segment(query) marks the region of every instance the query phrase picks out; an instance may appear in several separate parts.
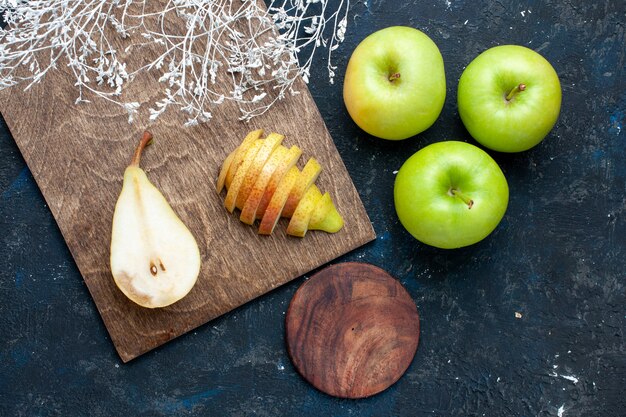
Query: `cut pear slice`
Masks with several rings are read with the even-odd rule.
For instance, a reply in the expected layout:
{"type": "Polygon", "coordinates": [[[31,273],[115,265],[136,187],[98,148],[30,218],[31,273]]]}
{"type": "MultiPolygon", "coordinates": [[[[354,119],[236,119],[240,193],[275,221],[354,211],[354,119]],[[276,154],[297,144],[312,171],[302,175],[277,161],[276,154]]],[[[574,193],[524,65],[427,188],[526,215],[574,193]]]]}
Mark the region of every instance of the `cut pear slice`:
{"type": "Polygon", "coordinates": [[[343,219],[336,209],[336,208],[328,192],[327,191],[317,203],[314,209],[308,226],[308,230],[321,230],[330,233],[336,233],[343,227],[344,223],[343,219]]]}
{"type": "Polygon", "coordinates": [[[250,132],[246,136],[243,141],[235,151],[236,153],[231,164],[227,173],[225,183],[227,187],[230,187],[236,172],[243,160],[245,155],[250,147],[255,141],[259,140],[263,133],[263,129],[259,129],[250,132]]]}
{"type": "Polygon", "coordinates": [[[273,195],[263,216],[260,224],[258,233],[261,234],[268,235],[272,233],[277,223],[281,216],[282,211],[292,189],[300,173],[296,167],[292,167],[282,179],[273,195]]]}
{"type": "MultiPolygon", "coordinates": [[[[255,157],[263,143],[263,140],[259,139],[252,144],[247,151],[240,165],[237,169],[232,181],[228,188],[228,190],[224,204],[227,210],[232,213],[236,206],[237,197],[244,179],[249,168],[253,162],[255,157]]],[[[232,170],[232,163],[231,168],[232,170]]]]}
{"type": "Polygon", "coordinates": [[[317,186],[311,185],[306,192],[298,204],[289,222],[286,233],[293,236],[300,237],[304,237],[307,231],[310,220],[317,203],[322,197],[322,195],[317,186]]]}
{"type": "Polygon", "coordinates": [[[284,137],[285,136],[274,133],[270,133],[264,141],[257,154],[256,154],[252,163],[248,169],[242,182],[241,187],[236,199],[236,207],[242,209],[261,171],[269,157],[281,143],[284,137]]]}
{"type": "Polygon", "coordinates": [[[264,191],[256,212],[256,218],[262,218],[274,193],[282,179],[291,168],[295,166],[303,151],[298,146],[294,145],[289,150],[284,159],[272,175],[264,191]]]}
{"type": "Polygon", "coordinates": [[[237,149],[228,155],[223,164],[218,177],[216,185],[217,192],[220,194],[225,184],[226,178],[231,165],[237,151],[237,149]]]}
{"type": "Polygon", "coordinates": [[[310,158],[305,165],[296,182],[296,183],[291,191],[284,208],[282,214],[283,217],[291,217],[298,204],[310,186],[316,181],[322,170],[321,166],[315,158],[310,158]]]}
{"type": "Polygon", "coordinates": [[[256,218],[256,212],[268,182],[275,171],[282,162],[285,155],[289,151],[283,146],[279,146],[270,156],[263,167],[256,180],[241,210],[240,219],[242,222],[247,224],[252,225],[256,218]]]}

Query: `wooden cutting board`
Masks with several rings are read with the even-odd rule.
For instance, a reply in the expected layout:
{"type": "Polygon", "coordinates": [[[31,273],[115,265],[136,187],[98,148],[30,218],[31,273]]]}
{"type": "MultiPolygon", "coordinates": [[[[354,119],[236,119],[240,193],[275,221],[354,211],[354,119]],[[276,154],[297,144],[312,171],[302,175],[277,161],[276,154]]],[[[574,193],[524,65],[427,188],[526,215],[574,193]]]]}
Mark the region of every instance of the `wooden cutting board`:
{"type": "MultiPolygon", "coordinates": [[[[146,112],[131,126],[124,110],[103,100],[95,99],[90,103],[74,104],[77,96],[70,73],[64,65],[59,65],[59,70],[48,74],[43,82],[24,92],[19,86],[0,92],[0,110],[54,216],[101,315],[121,359],[126,362],[275,288],[375,238],[374,231],[354,186],[305,84],[298,80],[297,87],[301,94],[282,100],[266,114],[247,123],[238,121],[239,112],[235,106],[227,103],[213,109],[213,119],[207,124],[190,128],[181,127],[186,118],[178,111],[167,112],[152,125],[146,125],[146,112]],[[154,134],[155,143],[144,152],[142,164],[150,179],[163,193],[174,209],[196,237],[202,256],[202,266],[198,282],[187,297],[170,307],[154,310],[145,309],[128,300],[115,286],[109,267],[109,250],[113,210],[122,185],[122,176],[142,131],[147,128],[154,134]],[[324,169],[317,182],[321,191],[329,191],[346,223],[339,233],[332,235],[321,232],[310,232],[302,239],[285,236],[286,222],[282,219],[272,237],[258,236],[256,227],[246,226],[223,208],[223,197],[215,192],[215,182],[221,162],[240,142],[247,132],[257,128],[284,133],[286,147],[296,144],[304,150],[299,167],[310,157],[318,159],[324,169]]],[[[143,73],[128,86],[125,96],[144,104],[159,98],[158,74],[143,73]]],[[[141,53],[129,59],[142,61],[141,53]]]]}

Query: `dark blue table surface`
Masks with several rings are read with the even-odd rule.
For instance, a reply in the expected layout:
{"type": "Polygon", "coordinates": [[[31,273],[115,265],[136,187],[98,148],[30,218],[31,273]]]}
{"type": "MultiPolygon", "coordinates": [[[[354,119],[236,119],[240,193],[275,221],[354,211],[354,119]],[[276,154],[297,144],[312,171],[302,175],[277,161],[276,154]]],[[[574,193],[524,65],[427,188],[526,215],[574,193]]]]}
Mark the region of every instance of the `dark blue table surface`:
{"type": "Polygon", "coordinates": [[[626,108],[625,53],[626,7],[623,1],[450,1],[371,0],[353,3],[346,41],[336,53],[340,82],[329,85],[321,60],[309,86],[374,224],[379,239],[335,261],[364,261],[383,267],[403,283],[415,301],[421,314],[422,333],[417,355],[403,379],[382,394],[360,401],[334,399],[317,391],[300,378],[288,359],[284,343],[284,313],[303,277],[127,364],[122,364],[57,227],[4,122],[0,123],[0,334],[0,416],[456,416],[626,416],[626,184],[626,146],[623,125],[626,108]],[[453,138],[474,143],[460,122],[456,105],[456,84],[465,65],[486,48],[505,43],[523,44],[542,53],[559,73],[563,91],[562,113],[556,127],[541,145],[527,152],[509,155],[490,152],[505,172],[511,191],[509,210],[497,230],[482,243],[460,250],[442,251],[417,243],[399,224],[393,206],[394,173],[411,154],[430,143],[453,138]],[[385,142],[366,135],[352,123],[342,103],[341,79],[352,49],[370,32],[391,25],[409,25],[423,30],[438,44],[445,61],[448,85],[445,107],[437,123],[425,133],[403,142],[385,142]]]}

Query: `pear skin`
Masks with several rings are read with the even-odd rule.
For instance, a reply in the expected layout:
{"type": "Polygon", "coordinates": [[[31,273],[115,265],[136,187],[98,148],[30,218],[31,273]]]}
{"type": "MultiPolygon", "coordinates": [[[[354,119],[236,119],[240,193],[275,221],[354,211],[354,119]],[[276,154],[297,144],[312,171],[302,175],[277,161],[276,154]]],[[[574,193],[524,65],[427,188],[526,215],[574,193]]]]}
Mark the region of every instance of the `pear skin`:
{"type": "Polygon", "coordinates": [[[298,204],[289,222],[286,233],[289,235],[300,237],[304,237],[308,229],[309,223],[314,210],[318,202],[322,195],[317,186],[312,185],[306,192],[298,204]]]}
{"type": "Polygon", "coordinates": [[[289,150],[285,158],[276,169],[269,181],[265,189],[257,209],[256,216],[258,218],[262,218],[274,193],[283,177],[290,169],[296,165],[297,161],[303,152],[298,146],[294,145],[289,150]]]}
{"type": "Polygon", "coordinates": [[[272,197],[262,218],[258,232],[259,234],[270,235],[273,231],[280,217],[291,190],[293,187],[300,173],[297,167],[292,167],[282,179],[272,197]]]}
{"type": "Polygon", "coordinates": [[[312,213],[308,227],[309,230],[321,230],[330,233],[336,233],[343,227],[344,223],[343,219],[337,210],[328,192],[326,192],[318,201],[312,213]]]}
{"type": "Polygon", "coordinates": [[[283,146],[279,146],[270,156],[258,175],[254,184],[241,210],[240,219],[242,222],[247,224],[252,225],[256,218],[256,212],[268,182],[275,171],[279,166],[288,150],[283,146]]]}
{"type": "Polygon", "coordinates": [[[197,281],[201,263],[200,251],[193,235],[176,214],[158,189],[153,185],[139,166],[142,150],[152,141],[152,134],[145,132],[129,166],[125,169],[122,190],[116,204],[112,225],[110,266],[114,280],[119,289],[131,300],[144,307],[151,308],[164,307],[173,304],[187,295],[197,281]]]}
{"type": "Polygon", "coordinates": [[[282,213],[282,217],[291,217],[298,204],[310,186],[316,181],[322,170],[321,166],[315,158],[310,158],[305,165],[292,190],[289,196],[282,213]]]}
{"type": "Polygon", "coordinates": [[[235,155],[226,175],[225,183],[228,188],[231,184],[234,178],[235,174],[243,160],[244,157],[248,149],[253,143],[259,139],[263,133],[263,129],[259,129],[252,131],[245,137],[243,141],[235,151],[235,155]]]}
{"type": "Polygon", "coordinates": [[[284,137],[285,136],[274,133],[271,133],[263,142],[247,172],[240,188],[236,201],[236,206],[241,209],[242,209],[262,169],[270,156],[281,143],[284,137]]]}
{"type": "Polygon", "coordinates": [[[224,187],[227,175],[234,158],[236,154],[237,150],[235,150],[228,155],[223,164],[217,180],[216,188],[218,193],[220,193],[224,187]]]}
{"type": "MultiPolygon", "coordinates": [[[[236,207],[237,197],[248,170],[253,162],[255,157],[263,143],[262,140],[256,140],[247,150],[240,164],[236,169],[235,174],[230,184],[227,183],[227,187],[228,191],[225,200],[224,204],[227,210],[232,213],[236,207]]],[[[235,162],[231,166],[232,169],[235,162]]]]}

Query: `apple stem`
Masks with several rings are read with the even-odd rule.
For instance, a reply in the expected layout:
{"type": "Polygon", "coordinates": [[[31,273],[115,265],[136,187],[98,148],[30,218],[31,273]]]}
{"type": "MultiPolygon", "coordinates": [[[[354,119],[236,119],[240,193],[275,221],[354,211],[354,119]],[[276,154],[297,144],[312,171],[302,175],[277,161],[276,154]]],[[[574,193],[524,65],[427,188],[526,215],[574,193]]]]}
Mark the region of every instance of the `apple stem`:
{"type": "Polygon", "coordinates": [[[148,131],[144,131],[143,135],[135,151],[131,161],[130,166],[139,166],[140,161],[142,152],[144,148],[152,143],[153,138],[152,134],[148,131]]]}
{"type": "Polygon", "coordinates": [[[522,83],[520,83],[520,84],[516,86],[510,91],[506,97],[506,100],[509,101],[517,94],[520,92],[524,91],[526,89],[526,85],[522,83]]]}
{"type": "Polygon", "coordinates": [[[474,201],[457,190],[455,189],[451,189],[450,192],[452,195],[457,197],[461,199],[468,207],[469,210],[473,207],[474,201]]]}
{"type": "Polygon", "coordinates": [[[389,76],[389,81],[392,82],[401,77],[401,74],[398,72],[394,73],[389,76]]]}

